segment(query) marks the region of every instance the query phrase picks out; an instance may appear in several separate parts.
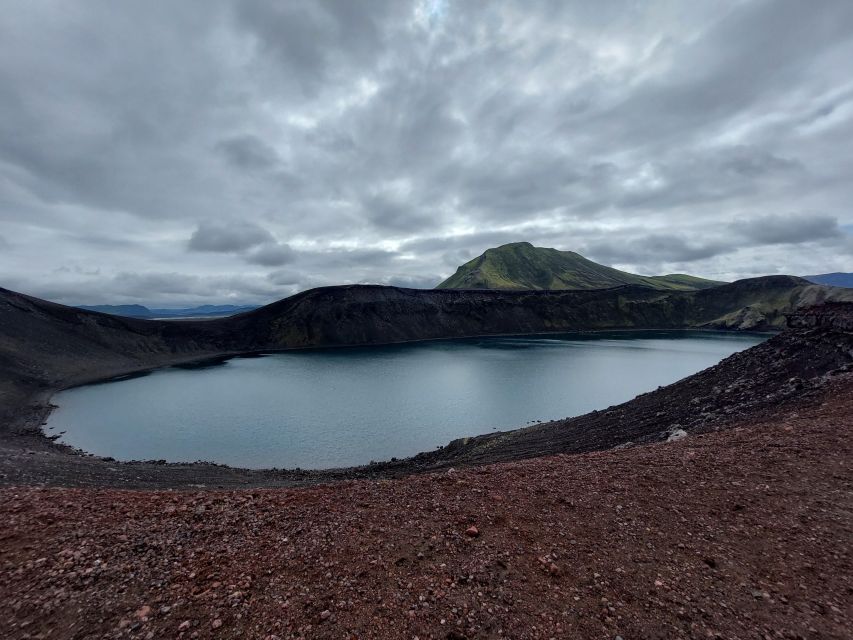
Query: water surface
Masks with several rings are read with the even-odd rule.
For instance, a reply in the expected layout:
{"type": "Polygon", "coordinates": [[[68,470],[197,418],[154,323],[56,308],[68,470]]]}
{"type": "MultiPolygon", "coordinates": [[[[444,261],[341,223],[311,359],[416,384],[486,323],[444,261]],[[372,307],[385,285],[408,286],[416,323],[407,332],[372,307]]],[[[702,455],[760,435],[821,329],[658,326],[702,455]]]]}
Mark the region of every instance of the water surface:
{"type": "Polygon", "coordinates": [[[211,368],[166,368],[141,377],[77,388],[60,393],[53,401],[60,406],[50,417],[47,434],[67,430],[61,441],[89,452],[124,460],[213,461],[241,467],[322,468],[363,464],[433,449],[459,437],[518,427],[530,422],[574,416],[619,403],[713,365],[725,357],[760,342],[766,336],[701,332],[609,332],[536,337],[504,337],[431,342],[394,346],[289,352],[251,358],[234,358],[211,368]]]}

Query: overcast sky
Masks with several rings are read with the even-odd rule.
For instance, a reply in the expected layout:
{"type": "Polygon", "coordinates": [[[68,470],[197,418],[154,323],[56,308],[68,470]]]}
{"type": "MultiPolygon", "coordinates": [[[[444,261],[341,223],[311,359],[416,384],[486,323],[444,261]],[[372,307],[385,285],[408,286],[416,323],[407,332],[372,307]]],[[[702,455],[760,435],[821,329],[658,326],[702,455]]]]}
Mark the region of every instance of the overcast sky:
{"type": "Polygon", "coordinates": [[[515,240],[579,252],[592,259],[643,274],[685,272],[723,280],[772,273],[808,274],[853,269],[853,1],[694,0],[601,2],[535,1],[228,1],[0,0],[0,285],[67,303],[138,303],[160,305],[267,302],[313,286],[363,281],[429,288],[486,248],[515,240]]]}

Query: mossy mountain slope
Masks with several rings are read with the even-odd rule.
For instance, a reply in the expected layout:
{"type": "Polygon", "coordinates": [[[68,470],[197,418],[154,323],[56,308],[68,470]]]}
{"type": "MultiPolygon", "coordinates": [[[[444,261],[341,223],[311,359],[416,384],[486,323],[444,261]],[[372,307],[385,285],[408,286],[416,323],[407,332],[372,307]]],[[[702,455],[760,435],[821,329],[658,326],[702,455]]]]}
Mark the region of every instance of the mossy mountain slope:
{"type": "Polygon", "coordinates": [[[682,274],[673,274],[661,276],[642,276],[625,272],[593,262],[574,252],[537,247],[527,242],[517,242],[489,249],[480,256],[459,267],[454,275],[438,285],[438,289],[521,289],[544,290],[589,289],[606,288],[623,285],[640,285],[663,290],[697,290],[717,286],[725,283],[682,274]]]}

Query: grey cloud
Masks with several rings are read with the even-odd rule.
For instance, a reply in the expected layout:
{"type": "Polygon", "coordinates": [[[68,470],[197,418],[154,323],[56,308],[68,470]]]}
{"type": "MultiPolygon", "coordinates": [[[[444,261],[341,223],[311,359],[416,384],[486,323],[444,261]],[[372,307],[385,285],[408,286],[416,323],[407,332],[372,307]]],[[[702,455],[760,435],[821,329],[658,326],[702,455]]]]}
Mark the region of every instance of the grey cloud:
{"type": "Polygon", "coordinates": [[[253,135],[242,135],[223,140],[217,144],[217,148],[231,165],[237,168],[247,170],[266,170],[275,167],[279,161],[279,157],[274,148],[253,135]]]}
{"type": "Polygon", "coordinates": [[[677,136],[693,137],[704,132],[709,123],[723,124],[741,114],[747,114],[759,101],[789,92],[790,87],[811,81],[808,77],[817,62],[823,62],[849,35],[848,27],[853,21],[853,5],[842,0],[825,3],[822,12],[796,0],[784,1],[745,3],[731,11],[691,43],[683,47],[665,76],[653,76],[611,108],[597,111],[586,124],[606,125],[614,135],[626,135],[631,140],[652,136],[668,144],[677,136]],[[642,120],[643,127],[635,127],[642,120]]]}
{"type": "Polygon", "coordinates": [[[246,222],[234,222],[226,224],[208,223],[200,223],[193,233],[188,243],[188,247],[192,250],[197,251],[226,253],[233,252],[241,252],[266,243],[275,243],[275,239],[269,231],[255,224],[246,222]]]}
{"type": "Polygon", "coordinates": [[[0,24],[0,42],[4,42],[0,65],[0,155],[1,172],[17,182],[25,192],[47,203],[76,203],[91,208],[129,210],[150,217],[168,216],[179,201],[184,209],[205,200],[200,168],[192,140],[194,133],[211,124],[209,105],[214,105],[218,81],[215,70],[206,62],[208,52],[203,44],[181,37],[187,28],[210,29],[218,3],[213,0],[210,12],[199,13],[190,5],[170,7],[168,30],[159,24],[151,5],[131,2],[120,9],[99,2],[61,10],[52,2],[4,7],[2,15],[15,17],[0,24]]]}
{"type": "Polygon", "coordinates": [[[415,232],[421,229],[428,228],[434,221],[434,217],[419,211],[404,197],[381,193],[374,193],[364,198],[362,204],[367,220],[379,229],[401,232],[415,232]]]}
{"type": "Polygon", "coordinates": [[[66,266],[64,265],[53,270],[54,272],[59,274],[66,273],[71,273],[84,276],[97,276],[101,275],[101,268],[87,269],[79,265],[66,266]]]}
{"type": "MultiPolygon", "coordinates": [[[[328,286],[334,284],[341,284],[341,281],[331,281],[318,274],[300,270],[292,269],[282,269],[270,272],[267,276],[267,281],[279,288],[286,290],[291,294],[317,287],[328,286]]],[[[347,280],[343,283],[352,283],[352,280],[347,280]]]]}
{"type": "Polygon", "coordinates": [[[581,251],[590,257],[606,263],[639,264],[651,260],[656,263],[691,263],[747,249],[780,244],[804,244],[819,241],[843,241],[843,233],[834,216],[811,214],[789,214],[752,216],[729,224],[724,233],[712,227],[697,230],[691,235],[672,233],[644,233],[637,228],[623,230],[618,239],[602,235],[582,242],[581,251]]]}
{"type": "Polygon", "coordinates": [[[590,257],[647,272],[684,268],[725,279],[776,268],[805,274],[849,269],[850,237],[837,235],[853,223],[853,162],[847,142],[853,135],[853,98],[848,69],[853,53],[853,4],[844,0],[824,0],[818,8],[798,0],[613,3],[446,2],[440,11],[419,0],[303,3],[264,0],[209,0],[64,3],[0,1],[0,217],[3,236],[15,246],[0,252],[0,274],[39,294],[94,290],[96,279],[118,298],[120,274],[143,274],[124,284],[136,294],[218,298],[236,295],[220,272],[223,263],[254,296],[286,294],[310,286],[348,282],[427,283],[491,246],[519,240],[590,253],[590,257]],[[155,294],[158,263],[184,276],[181,292],[155,294]],[[102,271],[90,277],[74,271],[74,264],[102,271]]]}
{"type": "Polygon", "coordinates": [[[548,211],[561,207],[569,202],[571,187],[582,179],[572,160],[547,151],[541,152],[537,151],[516,158],[490,161],[470,167],[466,170],[464,183],[460,185],[467,207],[481,210],[488,216],[505,217],[509,215],[516,219],[526,214],[548,211]]]}
{"type": "Polygon", "coordinates": [[[316,286],[350,283],[383,283],[389,280],[388,271],[395,271],[399,253],[392,251],[377,249],[336,249],[315,251],[306,249],[292,251],[292,259],[288,261],[289,267],[270,272],[267,277],[274,285],[293,286],[300,290],[316,286]],[[345,274],[334,278],[324,275],[330,271],[345,274]],[[381,276],[373,276],[377,267],[383,272],[381,276]]]}
{"type": "Polygon", "coordinates": [[[780,157],[764,150],[744,145],[718,148],[682,151],[669,157],[665,156],[649,160],[640,165],[607,166],[605,182],[600,183],[610,195],[609,204],[625,208],[642,210],[655,209],[676,209],[690,204],[724,202],[748,195],[782,187],[791,182],[802,169],[801,163],[794,159],[780,157]]]}
{"type": "Polygon", "coordinates": [[[269,273],[267,277],[269,281],[277,285],[283,285],[287,286],[301,284],[305,279],[305,275],[301,272],[290,270],[278,270],[269,273]]]}
{"type": "Polygon", "coordinates": [[[326,84],[339,78],[342,70],[353,64],[370,66],[382,52],[383,31],[379,21],[398,15],[404,4],[388,1],[357,3],[339,0],[323,3],[283,3],[248,0],[236,3],[235,10],[238,24],[254,37],[260,55],[275,60],[277,64],[273,71],[274,77],[281,83],[293,83],[301,93],[311,95],[320,92],[326,84]]]}
{"type": "Polygon", "coordinates": [[[826,215],[812,214],[798,215],[790,214],[788,215],[768,215],[740,220],[731,224],[732,229],[754,243],[759,244],[796,244],[819,240],[841,238],[843,234],[836,217],[826,215]]]}
{"type": "Polygon", "coordinates": [[[293,262],[296,258],[296,254],[291,247],[286,244],[273,243],[261,245],[248,254],[246,258],[247,262],[254,264],[265,266],[279,266],[293,262]]]}
{"type": "Polygon", "coordinates": [[[12,288],[30,290],[42,297],[71,305],[86,304],[125,303],[136,302],[149,306],[183,306],[186,302],[201,303],[206,300],[215,299],[250,304],[261,304],[292,293],[291,289],[278,286],[265,278],[232,276],[223,274],[200,276],[176,272],[119,272],[111,276],[100,274],[91,274],[84,278],[75,270],[69,270],[71,278],[61,279],[55,276],[50,282],[35,283],[28,278],[12,278],[6,284],[12,288]]]}
{"type": "Polygon", "coordinates": [[[228,300],[258,301],[275,297],[279,292],[262,281],[251,277],[215,276],[200,277],[179,273],[155,273],[120,273],[107,283],[107,291],[120,292],[124,298],[133,298],[147,300],[175,300],[209,298],[216,297],[228,300]]]}
{"type": "MultiPolygon", "coordinates": [[[[504,231],[489,231],[470,234],[419,238],[407,241],[401,244],[400,251],[408,251],[416,253],[429,253],[437,251],[446,251],[450,249],[458,249],[482,247],[483,250],[490,247],[511,242],[518,238],[518,232],[504,231]]],[[[526,232],[525,237],[530,236],[526,232]]]]}
{"type": "Polygon", "coordinates": [[[429,289],[433,288],[444,279],[438,275],[426,275],[422,276],[395,276],[387,279],[383,284],[387,284],[393,286],[405,288],[424,289],[429,289]]]}
{"type": "Polygon", "coordinates": [[[128,295],[136,297],[154,294],[164,295],[177,294],[192,294],[196,289],[199,283],[199,278],[175,272],[171,273],[149,273],[145,274],[127,273],[120,273],[114,278],[114,282],[128,295]]]}
{"type": "Polygon", "coordinates": [[[603,240],[586,244],[584,250],[586,254],[595,259],[606,263],[639,264],[648,261],[658,263],[693,262],[710,258],[734,249],[736,245],[723,241],[692,242],[683,236],[674,234],[650,234],[626,240],[603,240]]]}
{"type": "Polygon", "coordinates": [[[326,266],[343,269],[352,267],[375,266],[387,266],[399,256],[398,252],[381,249],[333,249],[321,251],[300,251],[301,261],[308,263],[315,267],[326,266]]]}
{"type": "Polygon", "coordinates": [[[731,150],[729,157],[722,160],[721,165],[723,169],[748,178],[755,178],[775,173],[785,173],[799,169],[802,164],[792,159],[779,157],[761,149],[754,149],[744,146],[738,146],[731,150]]]}

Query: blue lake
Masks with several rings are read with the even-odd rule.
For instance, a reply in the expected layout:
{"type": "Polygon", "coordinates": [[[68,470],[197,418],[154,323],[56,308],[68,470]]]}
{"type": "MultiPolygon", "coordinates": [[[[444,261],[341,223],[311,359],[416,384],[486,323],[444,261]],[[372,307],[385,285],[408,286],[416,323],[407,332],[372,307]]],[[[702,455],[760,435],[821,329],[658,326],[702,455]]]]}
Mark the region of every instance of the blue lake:
{"type": "Polygon", "coordinates": [[[519,427],[529,423],[579,415],[616,404],[701,370],[738,351],[759,343],[767,336],[705,332],[620,332],[508,337],[429,342],[394,346],[300,351],[232,359],[220,365],[194,369],[168,368],[135,378],[72,389],[58,394],[53,401],[58,405],[45,428],[48,434],[66,431],[61,441],[89,452],[122,460],[213,461],[246,468],[322,468],[356,465],[424,452],[460,437],[519,427]]]}

